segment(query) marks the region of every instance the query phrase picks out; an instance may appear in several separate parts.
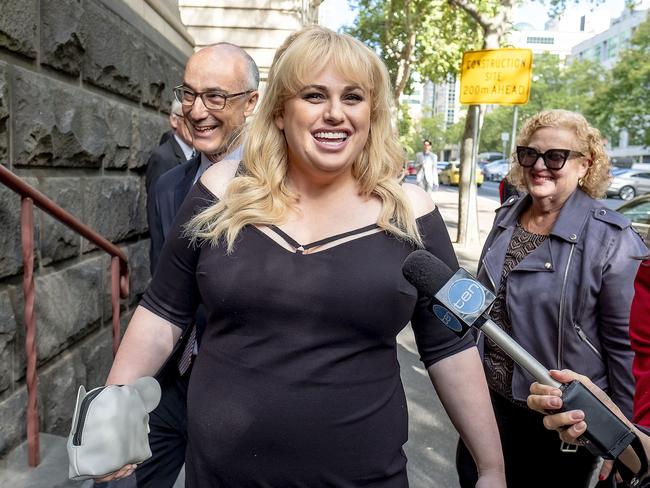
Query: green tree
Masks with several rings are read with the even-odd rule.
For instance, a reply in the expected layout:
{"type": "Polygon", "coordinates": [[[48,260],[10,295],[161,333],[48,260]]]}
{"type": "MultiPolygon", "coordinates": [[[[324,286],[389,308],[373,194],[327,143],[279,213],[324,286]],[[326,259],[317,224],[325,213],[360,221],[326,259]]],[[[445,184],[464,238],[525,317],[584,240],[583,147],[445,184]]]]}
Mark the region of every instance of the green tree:
{"type": "Polygon", "coordinates": [[[432,151],[437,153],[445,147],[446,143],[446,127],[442,115],[426,116],[414,122],[410,132],[404,140],[404,145],[410,155],[422,150],[422,141],[426,139],[430,140],[432,145],[432,151]]]}
{"type": "Polygon", "coordinates": [[[586,109],[586,114],[610,140],[617,140],[619,131],[624,128],[628,131],[630,144],[637,144],[650,146],[650,105],[649,101],[650,87],[650,17],[645,22],[639,25],[630,41],[630,46],[621,55],[619,60],[611,73],[611,83],[597,91],[591,106],[586,109]]]}
{"type": "Polygon", "coordinates": [[[459,61],[463,51],[479,43],[479,35],[469,19],[457,15],[446,6],[446,0],[360,0],[350,3],[357,12],[355,25],[345,30],[372,48],[381,56],[387,67],[393,84],[394,105],[398,108],[400,95],[410,90],[414,66],[422,79],[441,80],[449,73],[457,73],[459,61]]]}
{"type": "MultiPolygon", "coordinates": [[[[521,127],[524,120],[535,113],[548,108],[559,108],[587,114],[592,109],[595,96],[601,92],[609,83],[610,76],[599,64],[593,61],[576,61],[568,65],[560,61],[558,57],[550,54],[535,55],[533,63],[533,77],[529,102],[519,107],[517,127],[521,127]]],[[[501,132],[512,132],[512,107],[500,106],[485,115],[480,144],[480,151],[502,151],[501,132]]],[[[596,120],[591,121],[597,125],[596,120]]]]}
{"type": "MultiPolygon", "coordinates": [[[[480,136],[481,127],[485,106],[469,105],[460,147],[460,158],[459,209],[457,242],[461,244],[477,242],[479,238],[478,229],[478,211],[476,207],[476,186],[471,184],[471,176],[474,169],[472,149],[477,142],[476,134],[480,136]]],[[[501,47],[505,40],[505,36],[511,25],[512,9],[517,0],[503,0],[496,2],[489,0],[448,0],[448,5],[473,22],[481,35],[483,45],[477,46],[483,49],[495,49],[501,47]]]]}
{"type": "MultiPolygon", "coordinates": [[[[502,132],[508,132],[510,135],[512,131],[513,109],[509,107],[500,106],[489,112],[485,116],[481,134],[479,152],[483,152],[494,151],[498,152],[502,151],[503,147],[501,136],[502,132]]],[[[506,156],[509,148],[509,144],[506,150],[506,156]]]]}

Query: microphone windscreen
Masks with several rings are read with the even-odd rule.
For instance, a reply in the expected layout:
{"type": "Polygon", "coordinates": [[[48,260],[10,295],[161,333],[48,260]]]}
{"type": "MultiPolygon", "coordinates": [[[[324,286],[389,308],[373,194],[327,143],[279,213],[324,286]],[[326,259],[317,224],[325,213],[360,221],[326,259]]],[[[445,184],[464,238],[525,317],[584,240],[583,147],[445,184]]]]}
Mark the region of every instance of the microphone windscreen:
{"type": "Polygon", "coordinates": [[[416,250],[407,256],[402,267],[402,271],[405,278],[417,289],[419,294],[430,298],[434,296],[455,273],[441,260],[427,251],[423,250],[416,250]]]}

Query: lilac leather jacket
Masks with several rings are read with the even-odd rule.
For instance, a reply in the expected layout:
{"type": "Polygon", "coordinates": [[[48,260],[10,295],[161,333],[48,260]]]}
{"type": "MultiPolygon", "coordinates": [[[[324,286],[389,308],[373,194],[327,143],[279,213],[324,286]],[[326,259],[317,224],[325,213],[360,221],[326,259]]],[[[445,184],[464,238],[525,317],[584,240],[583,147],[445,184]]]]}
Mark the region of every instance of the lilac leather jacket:
{"type": "MultiPolygon", "coordinates": [[[[513,269],[507,278],[506,301],[514,339],[550,370],[568,368],[587,376],[610,395],[626,416],[631,416],[634,385],[632,370],[633,353],[630,348],[628,324],[634,277],[640,262],[634,257],[646,254],[648,250],[640,237],[631,227],[628,219],[577,189],[565,203],[549,237],[513,269]]],[[[483,284],[496,291],[500,282],[505,254],[520,214],[529,205],[531,196],[511,197],[497,210],[494,224],[483,249],[479,264],[478,278],[483,284]]],[[[511,389],[515,399],[525,401],[533,379],[515,364],[511,389]]],[[[479,336],[479,347],[482,351],[483,338],[479,336]]]]}

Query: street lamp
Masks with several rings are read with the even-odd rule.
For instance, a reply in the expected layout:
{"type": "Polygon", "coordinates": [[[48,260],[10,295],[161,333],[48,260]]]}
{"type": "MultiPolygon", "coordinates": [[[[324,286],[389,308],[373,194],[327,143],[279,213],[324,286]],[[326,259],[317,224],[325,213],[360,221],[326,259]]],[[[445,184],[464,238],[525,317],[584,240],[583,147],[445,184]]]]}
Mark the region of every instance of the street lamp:
{"type": "Polygon", "coordinates": [[[506,146],[510,136],[508,132],[503,132],[501,133],[502,147],[502,151],[503,159],[506,159],[506,146]]]}

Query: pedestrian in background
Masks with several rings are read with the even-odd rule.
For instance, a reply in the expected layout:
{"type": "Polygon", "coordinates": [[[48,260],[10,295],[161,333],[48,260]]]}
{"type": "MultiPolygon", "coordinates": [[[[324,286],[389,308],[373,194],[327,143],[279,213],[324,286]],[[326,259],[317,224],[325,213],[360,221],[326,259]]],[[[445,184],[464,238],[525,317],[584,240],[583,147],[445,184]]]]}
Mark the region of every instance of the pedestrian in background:
{"type": "Polygon", "coordinates": [[[292,35],[276,53],[260,108],[247,130],[242,163],[231,161],[213,165],[192,188],[166,241],[155,277],[129,324],[107,382],[128,383],[159,368],[183,330],[190,326],[200,296],[207,309],[208,323],[190,381],[188,396],[188,451],[186,461],[186,485],[195,488],[222,486],[320,487],[331,486],[406,487],[407,410],[396,357],[396,334],[411,321],[419,351],[450,417],[474,453],[480,468],[478,487],[505,488],[498,435],[478,354],[471,340],[459,338],[439,322],[401,273],[402,262],[413,250],[424,247],[454,268],[458,266],[443,220],[428,195],[416,186],[399,184],[403,155],[391,126],[390,83],[387,71],[377,56],[357,39],[319,27],[308,27],[292,35]]]}
{"type": "MultiPolygon", "coordinates": [[[[478,279],[496,293],[496,300],[491,310],[491,318],[545,366],[558,369],[570,368],[594,379],[595,383],[610,394],[626,416],[631,416],[634,385],[628,323],[634,276],[639,265],[637,257],[646,253],[647,248],[624,216],[606,208],[598,201],[608,186],[609,162],[598,131],[589,125],[582,115],[564,110],[549,110],[533,115],[519,133],[515,165],[509,173],[510,182],[527,194],[519,198],[512,197],[498,209],[493,227],[485,243],[479,263],[478,279]]],[[[546,486],[548,479],[536,481],[535,474],[541,465],[553,468],[563,479],[553,486],[585,487],[598,461],[584,447],[569,453],[563,451],[556,435],[545,430],[538,415],[525,406],[532,378],[493,343],[481,335],[479,342],[503,446],[508,486],[546,486]]],[[[457,464],[462,487],[474,486],[473,463],[461,441],[459,446],[457,464]]]]}
{"type": "Polygon", "coordinates": [[[430,140],[426,139],[423,142],[423,151],[416,154],[416,163],[421,169],[423,173],[423,181],[425,190],[430,194],[438,190],[439,183],[438,178],[437,163],[438,159],[436,154],[431,152],[431,144],[430,140]]]}

